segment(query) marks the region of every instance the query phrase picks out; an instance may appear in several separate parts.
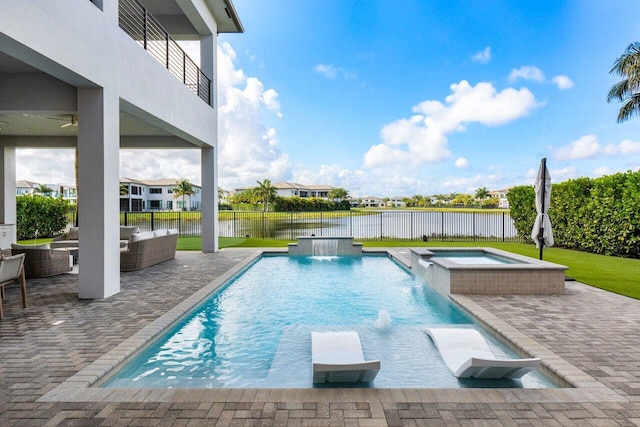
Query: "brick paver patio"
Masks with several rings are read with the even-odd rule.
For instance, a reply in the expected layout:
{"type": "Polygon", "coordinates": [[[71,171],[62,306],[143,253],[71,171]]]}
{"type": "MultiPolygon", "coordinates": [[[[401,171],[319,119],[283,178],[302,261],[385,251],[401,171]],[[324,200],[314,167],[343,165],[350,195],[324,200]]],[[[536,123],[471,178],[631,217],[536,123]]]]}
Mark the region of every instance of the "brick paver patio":
{"type": "Polygon", "coordinates": [[[522,425],[539,426],[640,425],[640,302],[570,281],[564,296],[472,296],[454,298],[498,332],[516,341],[517,345],[550,361],[549,367],[578,388],[531,390],[425,389],[183,390],[118,390],[64,387],[108,354],[113,354],[126,340],[160,321],[166,313],[253,254],[254,250],[226,249],[214,254],[178,252],[176,259],[142,271],[121,275],[121,293],[105,300],[82,301],[77,299],[77,275],[28,280],[29,309],[22,309],[19,286],[9,286],[4,304],[5,319],[0,322],[0,426],[56,426],[223,425],[378,426],[457,425],[480,426],[522,425]]]}

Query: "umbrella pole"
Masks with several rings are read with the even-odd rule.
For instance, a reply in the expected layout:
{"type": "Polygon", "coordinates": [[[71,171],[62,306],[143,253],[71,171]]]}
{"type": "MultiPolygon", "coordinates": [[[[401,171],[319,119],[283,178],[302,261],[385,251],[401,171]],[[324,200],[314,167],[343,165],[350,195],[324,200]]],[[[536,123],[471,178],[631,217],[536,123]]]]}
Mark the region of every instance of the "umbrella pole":
{"type": "Polygon", "coordinates": [[[541,208],[543,219],[540,224],[540,228],[538,236],[540,248],[539,253],[539,259],[541,260],[543,259],[544,239],[544,223],[545,201],[546,179],[546,157],[541,160],[542,166],[541,164],[542,174],[542,187],[541,208]]]}

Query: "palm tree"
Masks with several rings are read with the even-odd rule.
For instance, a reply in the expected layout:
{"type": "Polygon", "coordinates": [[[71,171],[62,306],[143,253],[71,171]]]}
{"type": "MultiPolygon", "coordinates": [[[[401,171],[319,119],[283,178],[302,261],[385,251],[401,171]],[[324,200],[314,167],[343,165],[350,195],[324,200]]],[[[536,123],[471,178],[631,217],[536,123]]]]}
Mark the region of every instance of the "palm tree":
{"type": "Polygon", "coordinates": [[[348,192],[346,189],[342,188],[334,188],[328,192],[328,198],[335,201],[340,201],[344,200],[348,198],[348,192]]]}
{"type": "Polygon", "coordinates": [[[263,205],[263,211],[268,211],[269,206],[269,202],[274,199],[277,195],[277,188],[273,187],[269,179],[265,179],[261,182],[257,180],[258,186],[254,188],[254,195],[262,201],[263,205]]]}
{"type": "Polygon", "coordinates": [[[43,195],[47,195],[52,193],[54,191],[50,188],[46,186],[48,185],[44,184],[39,184],[34,190],[34,192],[43,195]]]}
{"type": "Polygon", "coordinates": [[[186,211],[185,196],[191,196],[195,194],[192,184],[186,179],[182,178],[177,181],[176,186],[173,190],[173,194],[174,198],[182,197],[182,210],[186,211]]]}
{"type": "Polygon", "coordinates": [[[640,115],[640,42],[634,42],[628,46],[623,54],[616,59],[610,73],[623,77],[623,80],[613,85],[610,90],[607,97],[608,102],[615,100],[623,103],[618,113],[617,122],[621,123],[629,119],[634,115],[640,115]]]}
{"type": "Polygon", "coordinates": [[[124,184],[120,184],[119,190],[120,196],[127,196],[129,193],[129,188],[124,184]]]}
{"type": "Polygon", "coordinates": [[[475,198],[479,199],[481,202],[490,195],[489,192],[486,187],[481,187],[477,189],[475,194],[475,198]]]}

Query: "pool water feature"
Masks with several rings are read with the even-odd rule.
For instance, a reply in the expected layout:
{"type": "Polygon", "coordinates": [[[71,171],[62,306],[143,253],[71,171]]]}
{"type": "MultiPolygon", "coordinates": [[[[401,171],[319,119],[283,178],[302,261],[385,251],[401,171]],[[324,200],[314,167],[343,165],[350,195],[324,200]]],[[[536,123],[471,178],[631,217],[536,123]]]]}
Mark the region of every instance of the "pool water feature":
{"type": "MultiPolygon", "coordinates": [[[[303,388],[312,387],[310,331],[354,330],[360,334],[365,358],[382,360],[382,368],[373,385],[378,388],[523,387],[549,387],[554,385],[538,372],[527,375],[521,380],[459,380],[449,372],[431,341],[422,330],[424,326],[455,325],[480,329],[466,313],[427,286],[417,281],[409,272],[387,256],[340,257],[329,262],[314,259],[307,256],[264,256],[218,291],[135,357],[101,386],[108,387],[157,388],[303,388]]],[[[505,357],[517,356],[487,333],[482,331],[496,354],[505,357]]]]}

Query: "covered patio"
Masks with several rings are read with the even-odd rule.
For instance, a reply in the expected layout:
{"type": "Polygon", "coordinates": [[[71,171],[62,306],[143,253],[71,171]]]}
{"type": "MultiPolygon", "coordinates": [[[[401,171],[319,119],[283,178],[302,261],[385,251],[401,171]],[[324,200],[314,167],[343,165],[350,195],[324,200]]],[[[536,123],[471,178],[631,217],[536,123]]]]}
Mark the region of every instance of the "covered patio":
{"type": "Polygon", "coordinates": [[[567,282],[565,296],[466,296],[461,304],[480,314],[490,312],[495,327],[513,328],[594,379],[598,387],[529,390],[509,389],[332,389],[142,390],[110,390],[105,398],[90,387],[83,397],[71,392],[57,401],[43,397],[86,366],[255,253],[253,249],[224,249],[216,253],[178,252],[176,259],[145,270],[121,275],[121,292],[106,300],[78,300],[78,276],[66,275],[28,281],[30,307],[22,309],[19,286],[8,286],[4,320],[0,322],[0,425],[338,425],[342,426],[461,425],[547,425],[551,426],[592,425],[640,425],[640,392],[638,358],[640,343],[637,326],[640,322],[640,302],[574,282],[567,282]]]}

